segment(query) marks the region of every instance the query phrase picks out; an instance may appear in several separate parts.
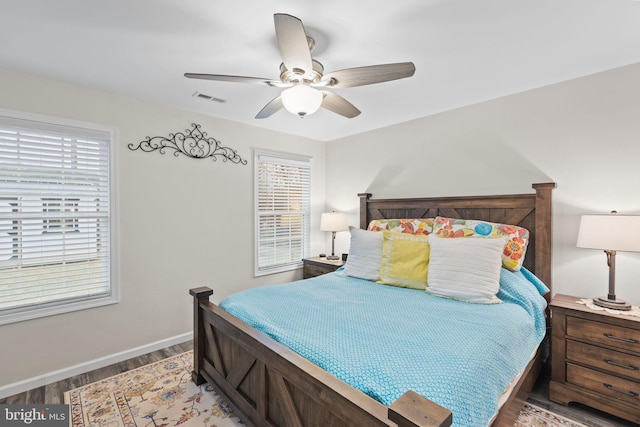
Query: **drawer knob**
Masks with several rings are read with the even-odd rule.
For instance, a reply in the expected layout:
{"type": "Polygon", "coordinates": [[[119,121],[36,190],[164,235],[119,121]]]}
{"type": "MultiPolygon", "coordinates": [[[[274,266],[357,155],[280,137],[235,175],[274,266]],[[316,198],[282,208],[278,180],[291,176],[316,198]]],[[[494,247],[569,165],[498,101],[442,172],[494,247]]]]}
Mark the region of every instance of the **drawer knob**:
{"type": "Polygon", "coordinates": [[[614,340],[620,341],[628,343],[636,344],[640,343],[640,341],[635,339],[627,338],[621,338],[609,333],[604,333],[603,335],[607,338],[614,340]]]}
{"type": "Polygon", "coordinates": [[[638,393],[631,391],[622,390],[615,387],[609,384],[603,383],[604,386],[609,390],[626,395],[632,397],[638,397],[638,393]]]}
{"type": "Polygon", "coordinates": [[[618,363],[608,359],[604,359],[604,360],[607,364],[621,368],[635,371],[640,369],[640,368],[637,367],[632,365],[626,365],[618,363]]]}

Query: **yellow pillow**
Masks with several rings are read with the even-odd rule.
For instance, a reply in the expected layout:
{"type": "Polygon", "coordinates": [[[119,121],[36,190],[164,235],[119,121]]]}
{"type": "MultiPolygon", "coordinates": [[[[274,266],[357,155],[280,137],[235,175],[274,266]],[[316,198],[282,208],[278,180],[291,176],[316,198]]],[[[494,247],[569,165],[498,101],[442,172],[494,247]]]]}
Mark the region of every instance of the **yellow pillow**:
{"type": "Polygon", "coordinates": [[[380,272],[380,279],[377,283],[417,289],[426,289],[429,257],[430,252],[427,236],[406,234],[406,233],[383,231],[384,235],[383,250],[380,272]]]}

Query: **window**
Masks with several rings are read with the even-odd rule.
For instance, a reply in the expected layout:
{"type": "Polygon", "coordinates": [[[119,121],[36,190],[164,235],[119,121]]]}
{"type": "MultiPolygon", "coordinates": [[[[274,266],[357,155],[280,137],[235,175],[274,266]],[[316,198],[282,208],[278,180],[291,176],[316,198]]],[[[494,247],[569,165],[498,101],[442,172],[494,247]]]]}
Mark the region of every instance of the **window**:
{"type": "Polygon", "coordinates": [[[99,126],[7,112],[0,110],[0,324],[12,322],[117,302],[118,296],[115,280],[115,223],[113,219],[114,181],[112,164],[115,130],[99,126]]]}
{"type": "Polygon", "coordinates": [[[256,151],[254,155],[255,172],[256,222],[256,261],[255,272],[256,276],[295,269],[302,265],[302,260],[309,251],[310,229],[310,187],[311,159],[268,152],[256,151]]]}

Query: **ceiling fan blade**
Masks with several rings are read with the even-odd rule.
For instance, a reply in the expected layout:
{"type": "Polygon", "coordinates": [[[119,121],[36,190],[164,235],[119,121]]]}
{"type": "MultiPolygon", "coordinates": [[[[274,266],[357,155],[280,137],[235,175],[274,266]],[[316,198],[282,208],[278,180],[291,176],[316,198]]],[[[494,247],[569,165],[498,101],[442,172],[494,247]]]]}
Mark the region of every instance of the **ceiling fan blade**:
{"type": "Polygon", "coordinates": [[[255,119],[260,119],[267,118],[284,107],[282,101],[281,96],[278,96],[272,100],[264,106],[260,112],[256,115],[255,119]]]}
{"type": "Polygon", "coordinates": [[[368,66],[340,70],[329,73],[323,76],[322,80],[328,87],[341,88],[361,86],[395,80],[413,76],[415,72],[415,65],[411,62],[397,63],[368,66]]]}
{"type": "Polygon", "coordinates": [[[277,41],[279,46],[283,61],[287,69],[297,74],[303,75],[313,70],[312,60],[307,37],[302,21],[296,17],[286,14],[274,14],[274,21],[277,41]]]}
{"type": "Polygon", "coordinates": [[[359,115],[361,111],[343,97],[333,92],[327,91],[321,91],[323,95],[322,107],[327,109],[335,113],[343,116],[347,118],[353,118],[359,115]]]}
{"type": "Polygon", "coordinates": [[[189,73],[185,73],[184,76],[188,78],[197,79],[220,81],[231,82],[243,83],[260,84],[264,84],[273,85],[273,83],[279,83],[281,82],[276,82],[271,79],[252,77],[238,76],[207,74],[189,73]]]}

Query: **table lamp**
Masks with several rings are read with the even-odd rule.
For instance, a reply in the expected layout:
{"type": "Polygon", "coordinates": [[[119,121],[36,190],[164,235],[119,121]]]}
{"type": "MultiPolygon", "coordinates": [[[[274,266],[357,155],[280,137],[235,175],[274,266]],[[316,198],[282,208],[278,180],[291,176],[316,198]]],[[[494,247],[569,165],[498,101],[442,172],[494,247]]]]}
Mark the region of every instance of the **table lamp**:
{"type": "Polygon", "coordinates": [[[607,308],[621,310],[630,310],[631,306],[624,301],[616,298],[615,291],[615,259],[617,251],[640,252],[640,216],[618,215],[616,211],[612,211],[610,215],[582,215],[578,234],[577,247],[583,248],[603,249],[607,256],[607,263],[609,267],[609,288],[607,297],[599,297],[593,299],[594,304],[607,308]]]}
{"type": "Polygon", "coordinates": [[[341,258],[335,255],[335,251],[334,248],[336,232],[340,231],[344,231],[348,230],[348,225],[346,219],[346,215],[342,213],[330,212],[332,213],[323,213],[321,217],[321,221],[320,228],[321,231],[332,231],[332,246],[331,255],[326,257],[327,260],[337,260],[341,258]]]}

